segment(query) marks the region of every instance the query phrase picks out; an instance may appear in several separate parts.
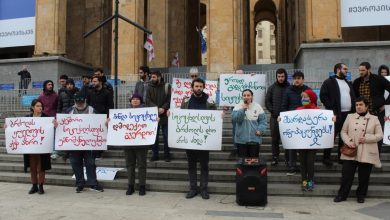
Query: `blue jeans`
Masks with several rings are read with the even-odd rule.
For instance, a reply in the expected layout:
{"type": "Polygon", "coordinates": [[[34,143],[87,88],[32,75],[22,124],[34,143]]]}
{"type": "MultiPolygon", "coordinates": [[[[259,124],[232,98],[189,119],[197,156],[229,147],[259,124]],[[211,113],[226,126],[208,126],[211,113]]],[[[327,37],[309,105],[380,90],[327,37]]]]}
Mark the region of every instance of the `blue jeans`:
{"type": "Polygon", "coordinates": [[[96,167],[95,162],[95,157],[93,151],[71,151],[70,154],[70,160],[72,167],[74,173],[76,178],[76,186],[82,186],[86,185],[93,186],[97,185],[96,167]],[[83,168],[84,164],[86,168],[87,181],[87,185],[85,182],[83,168]]]}
{"type": "Polygon", "coordinates": [[[160,127],[163,133],[164,150],[164,154],[165,156],[169,155],[170,151],[169,147],[168,146],[168,124],[164,124],[166,125],[158,125],[157,132],[157,134],[155,142],[153,146],[152,145],[153,157],[159,157],[159,135],[160,127]]]}

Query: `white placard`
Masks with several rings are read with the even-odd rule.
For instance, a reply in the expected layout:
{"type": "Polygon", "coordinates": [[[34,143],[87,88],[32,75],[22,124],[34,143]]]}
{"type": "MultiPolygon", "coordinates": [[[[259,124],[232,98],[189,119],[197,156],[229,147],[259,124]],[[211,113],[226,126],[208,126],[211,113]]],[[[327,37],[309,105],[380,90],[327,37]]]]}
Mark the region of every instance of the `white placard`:
{"type": "MultiPolygon", "coordinates": [[[[117,172],[121,170],[123,170],[123,168],[119,168],[101,167],[96,167],[96,172],[97,180],[108,180],[113,181],[115,177],[117,172]]],[[[86,171],[86,167],[83,168],[84,175],[84,179],[87,179],[86,171]]],[[[72,178],[75,179],[75,175],[73,175],[72,178]]]]}
{"type": "Polygon", "coordinates": [[[385,119],[384,130],[383,143],[387,145],[390,145],[390,105],[385,105],[385,119]]]}
{"type": "MultiPolygon", "coordinates": [[[[173,78],[171,98],[170,107],[172,109],[177,108],[175,109],[180,109],[181,104],[183,99],[187,97],[190,97],[192,93],[192,89],[191,87],[192,79],[173,78]]],[[[206,80],[205,83],[205,87],[204,92],[209,95],[209,98],[215,102],[216,100],[216,94],[218,87],[218,81],[212,81],[206,80]]]]}
{"type": "Polygon", "coordinates": [[[253,75],[247,74],[221,74],[220,77],[220,93],[219,106],[234,106],[238,104],[242,99],[242,91],[245,89],[249,89],[253,92],[254,96],[254,100],[253,101],[261,105],[261,106],[265,106],[266,82],[266,74],[257,74],[253,75]]]}
{"type": "Polygon", "coordinates": [[[212,110],[195,110],[171,109],[168,121],[168,145],[172,148],[188,149],[205,150],[221,150],[222,144],[222,111],[212,110]]]}
{"type": "Polygon", "coordinates": [[[150,145],[154,144],[156,139],[158,122],[158,111],[157,107],[151,107],[149,108],[142,108],[120,109],[110,109],[109,114],[110,120],[108,128],[107,143],[108,145],[123,146],[129,146],[150,145]]]}
{"type": "Polygon", "coordinates": [[[283,146],[286,149],[317,149],[332,148],[334,144],[334,123],[332,120],[333,112],[329,110],[309,109],[305,110],[298,110],[283,112],[280,113],[281,120],[279,123],[279,130],[283,146]]]}
{"type": "Polygon", "coordinates": [[[22,117],[20,118],[6,118],[5,122],[6,126],[5,132],[6,146],[7,153],[12,154],[31,154],[50,153],[53,151],[54,135],[54,127],[53,123],[54,117],[22,117]]]}
{"type": "Polygon", "coordinates": [[[341,0],[341,9],[340,7],[341,15],[341,26],[344,27],[373,26],[386,25],[390,25],[390,0],[341,0]]]}
{"type": "Polygon", "coordinates": [[[107,128],[105,124],[106,122],[106,114],[57,114],[57,118],[58,126],[56,130],[55,141],[55,150],[63,151],[72,150],[107,150],[107,128]]]}

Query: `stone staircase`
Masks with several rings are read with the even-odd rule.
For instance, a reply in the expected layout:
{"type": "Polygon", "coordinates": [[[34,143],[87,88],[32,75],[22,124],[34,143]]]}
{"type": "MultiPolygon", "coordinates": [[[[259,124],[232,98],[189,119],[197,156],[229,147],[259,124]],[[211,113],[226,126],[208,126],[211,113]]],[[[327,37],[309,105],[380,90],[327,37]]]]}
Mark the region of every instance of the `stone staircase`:
{"type": "MultiPolygon", "coordinates": [[[[286,176],[286,168],[283,162],[276,166],[270,166],[270,162],[272,157],[271,150],[271,138],[268,130],[263,140],[263,143],[260,148],[260,157],[268,162],[268,195],[275,195],[304,196],[335,196],[338,189],[341,173],[341,165],[334,163],[333,167],[327,168],[321,162],[322,154],[322,150],[317,151],[317,159],[315,165],[315,188],[313,192],[303,192],[300,188],[300,175],[299,173],[294,176],[286,176]]],[[[147,179],[147,190],[154,191],[183,192],[188,191],[188,185],[187,164],[185,151],[176,149],[171,150],[173,160],[168,163],[162,160],[155,162],[148,162],[147,179]]],[[[232,128],[230,116],[228,113],[224,121],[223,132],[223,151],[210,153],[210,166],[209,189],[210,193],[229,194],[235,194],[235,167],[236,161],[229,159],[229,153],[233,149],[232,136],[232,128]]],[[[23,168],[23,155],[11,155],[6,153],[5,145],[4,128],[0,128],[0,181],[26,183],[30,183],[30,178],[29,173],[24,173],[23,168]]],[[[390,146],[383,146],[383,152],[381,156],[383,167],[380,169],[374,168],[371,177],[368,196],[375,197],[390,198],[390,146]]],[[[52,169],[47,172],[46,179],[46,184],[70,186],[74,186],[74,181],[71,177],[73,173],[68,159],[65,163],[62,159],[58,159],[52,162],[52,169]]],[[[119,147],[110,147],[103,155],[103,159],[97,162],[97,166],[114,167],[125,168],[125,163],[123,149],[119,147]]],[[[125,169],[118,172],[115,181],[100,181],[105,188],[127,189],[127,175],[125,169]]],[[[14,112],[10,113],[3,113],[0,124],[3,125],[5,116],[12,117],[26,115],[27,112],[14,112]]],[[[357,176],[355,176],[355,182],[350,195],[355,195],[357,176]]],[[[333,149],[332,158],[334,162],[338,154],[333,149]]],[[[283,149],[281,154],[280,159],[284,158],[283,149]]],[[[163,152],[161,151],[161,158],[163,158],[163,152]]]]}

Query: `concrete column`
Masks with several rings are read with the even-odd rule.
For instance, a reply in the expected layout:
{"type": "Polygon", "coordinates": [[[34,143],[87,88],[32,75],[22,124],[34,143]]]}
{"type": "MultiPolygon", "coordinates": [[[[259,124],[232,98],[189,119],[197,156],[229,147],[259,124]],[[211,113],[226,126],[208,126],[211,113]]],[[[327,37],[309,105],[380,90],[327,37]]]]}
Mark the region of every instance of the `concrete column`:
{"type": "Polygon", "coordinates": [[[66,24],[67,4],[67,0],[36,0],[36,25],[35,48],[34,55],[41,55],[45,54],[56,55],[61,55],[66,53],[66,24]]]}
{"type": "Polygon", "coordinates": [[[340,14],[340,0],[326,0],[328,1],[320,0],[307,0],[306,3],[305,15],[306,17],[306,42],[327,41],[342,41],[341,35],[340,14]]]}
{"type": "Polygon", "coordinates": [[[171,62],[177,51],[179,54],[180,66],[184,66],[188,63],[186,62],[188,54],[186,50],[188,45],[186,40],[187,32],[187,10],[188,6],[187,1],[189,0],[168,0],[169,7],[168,18],[169,23],[168,26],[168,62],[169,60],[168,66],[172,66],[171,62]]]}
{"type": "Polygon", "coordinates": [[[153,33],[153,37],[155,53],[155,60],[148,64],[151,67],[165,67],[169,66],[170,62],[170,58],[168,55],[168,25],[169,27],[168,19],[168,15],[169,11],[168,6],[168,0],[149,0],[148,3],[147,21],[148,25],[147,26],[153,33]]]}

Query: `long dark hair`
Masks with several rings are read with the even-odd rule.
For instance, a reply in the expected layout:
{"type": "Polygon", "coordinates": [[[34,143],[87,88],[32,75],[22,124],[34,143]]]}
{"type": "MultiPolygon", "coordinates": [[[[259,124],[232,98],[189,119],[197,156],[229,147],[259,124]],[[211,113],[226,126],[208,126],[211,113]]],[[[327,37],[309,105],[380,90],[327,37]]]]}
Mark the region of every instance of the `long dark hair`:
{"type": "Polygon", "coordinates": [[[41,103],[42,107],[42,111],[44,108],[43,103],[39,100],[38,99],[34,99],[33,101],[32,99],[30,110],[33,114],[33,111],[34,113],[33,108],[37,103],[41,103]]]}

